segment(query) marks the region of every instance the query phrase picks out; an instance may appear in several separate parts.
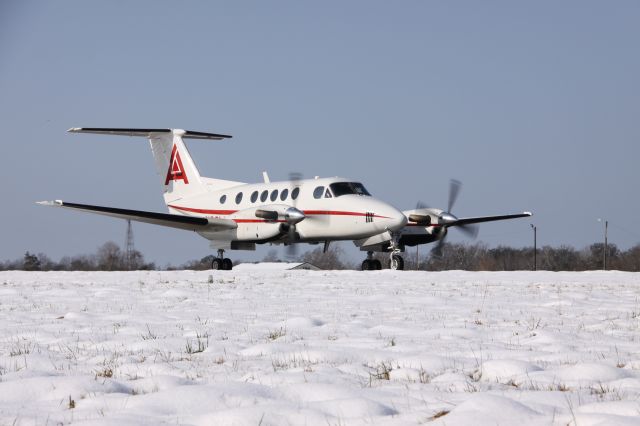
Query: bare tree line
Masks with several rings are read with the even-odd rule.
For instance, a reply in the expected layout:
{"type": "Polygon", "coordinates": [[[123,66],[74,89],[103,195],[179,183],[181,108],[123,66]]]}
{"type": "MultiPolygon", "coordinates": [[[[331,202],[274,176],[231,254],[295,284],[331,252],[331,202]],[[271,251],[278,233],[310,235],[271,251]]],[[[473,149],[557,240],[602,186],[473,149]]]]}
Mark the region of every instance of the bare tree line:
{"type": "Polygon", "coordinates": [[[68,256],[63,257],[57,262],[52,260],[45,254],[41,253],[35,254],[27,251],[22,259],[0,262],[0,270],[54,271],[112,271],[135,270],[151,270],[156,269],[155,263],[146,263],[143,254],[136,250],[133,251],[130,257],[125,256],[124,252],[116,243],[109,241],[98,248],[95,254],[68,256]]]}
{"type": "MultiPolygon", "coordinates": [[[[445,243],[442,256],[437,256],[425,249],[418,257],[415,249],[409,249],[404,253],[405,269],[433,271],[452,270],[493,271],[532,270],[534,257],[533,247],[516,248],[503,246],[491,248],[481,243],[471,244],[445,243]]],[[[146,263],[143,254],[136,250],[127,258],[124,252],[116,243],[108,242],[97,248],[96,254],[66,256],[55,262],[46,255],[27,252],[22,259],[0,262],[0,270],[57,271],[105,271],[175,269],[207,270],[211,268],[212,255],[178,265],[159,268],[153,263],[146,263]]],[[[570,246],[551,247],[545,246],[537,250],[537,270],[566,271],[599,270],[603,268],[604,244],[596,243],[579,250],[570,246]]],[[[351,262],[339,245],[332,245],[326,253],[319,247],[287,261],[307,262],[327,270],[360,270],[360,260],[351,262]]],[[[640,244],[625,250],[619,250],[615,244],[608,244],[607,249],[607,269],[627,271],[640,271],[640,244]]],[[[262,261],[275,262],[282,261],[278,256],[278,251],[272,249],[262,261]]],[[[385,265],[388,261],[388,254],[378,253],[374,255],[385,265]]]]}
{"type": "MultiPolygon", "coordinates": [[[[417,255],[415,248],[404,252],[405,270],[418,270],[435,271],[450,270],[495,271],[534,270],[534,251],[533,247],[517,248],[502,246],[491,248],[481,243],[471,244],[445,243],[441,257],[430,251],[417,255]]],[[[562,271],[603,270],[603,264],[605,247],[603,243],[595,243],[581,250],[565,245],[558,247],[545,246],[537,250],[537,270],[562,271]]],[[[346,257],[339,246],[334,246],[323,254],[321,247],[306,253],[298,260],[311,263],[323,269],[360,269],[360,262],[352,263],[345,261],[346,257]]],[[[614,244],[607,244],[607,270],[640,271],[640,244],[623,251],[614,244]]],[[[373,256],[378,259],[385,265],[390,257],[386,254],[377,253],[373,256]]]]}

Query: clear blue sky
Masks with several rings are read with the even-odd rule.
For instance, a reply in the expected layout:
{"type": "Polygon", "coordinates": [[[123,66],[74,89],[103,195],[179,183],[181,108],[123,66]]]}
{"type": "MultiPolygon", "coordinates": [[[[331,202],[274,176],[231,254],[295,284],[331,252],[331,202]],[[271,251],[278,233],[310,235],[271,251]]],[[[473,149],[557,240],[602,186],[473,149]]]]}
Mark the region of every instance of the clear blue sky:
{"type": "MultiPolygon", "coordinates": [[[[189,142],[190,149],[203,175],[245,181],[257,181],[265,168],[275,180],[285,178],[291,170],[309,176],[346,176],[363,181],[373,194],[405,210],[421,200],[432,206],[446,206],[448,180],[453,176],[465,184],[453,213],[462,216],[534,211],[533,219],[482,225],[478,239],[492,245],[531,245],[530,221],[539,226],[539,244],[585,246],[602,238],[602,227],[595,219],[603,216],[611,222],[610,240],[624,248],[640,242],[638,189],[640,149],[640,1],[445,2],[190,2],[4,1],[0,3],[0,122],[2,126],[2,208],[0,212],[0,259],[18,258],[27,250],[46,253],[53,257],[92,251],[106,240],[124,242],[124,222],[92,215],[35,206],[34,201],[54,199],[147,210],[166,211],[146,140],[66,134],[68,127],[173,127],[233,134],[231,142],[189,142]]],[[[176,264],[211,253],[205,240],[192,233],[139,224],[135,226],[136,246],[151,260],[176,264]]],[[[250,258],[249,252],[235,252],[233,258],[250,258]]]]}

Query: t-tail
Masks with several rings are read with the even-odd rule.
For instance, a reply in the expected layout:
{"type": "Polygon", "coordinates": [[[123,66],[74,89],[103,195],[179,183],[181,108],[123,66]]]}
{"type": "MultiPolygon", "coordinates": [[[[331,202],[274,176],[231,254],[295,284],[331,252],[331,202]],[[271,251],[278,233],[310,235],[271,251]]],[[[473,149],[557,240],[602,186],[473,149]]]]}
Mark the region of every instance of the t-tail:
{"type": "MultiPolygon", "coordinates": [[[[188,198],[207,192],[217,180],[201,177],[199,172],[183,140],[187,138],[194,139],[202,139],[219,140],[230,138],[232,136],[219,134],[190,131],[179,129],[144,129],[122,128],[72,128],[67,131],[74,133],[90,133],[129,136],[139,136],[148,138],[154,158],[157,172],[160,177],[162,186],[165,203],[169,204],[181,199],[188,198]]],[[[217,181],[221,183],[226,181],[217,181]]]]}

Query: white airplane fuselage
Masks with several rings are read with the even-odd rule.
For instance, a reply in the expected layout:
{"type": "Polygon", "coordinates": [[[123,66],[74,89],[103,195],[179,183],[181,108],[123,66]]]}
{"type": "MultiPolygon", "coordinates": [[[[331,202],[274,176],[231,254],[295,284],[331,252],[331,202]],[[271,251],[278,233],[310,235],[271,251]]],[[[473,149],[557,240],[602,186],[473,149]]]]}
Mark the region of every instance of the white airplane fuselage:
{"type": "Polygon", "coordinates": [[[297,242],[313,242],[362,239],[388,231],[396,231],[407,224],[406,216],[394,207],[369,195],[347,194],[337,195],[330,185],[345,183],[361,185],[351,180],[337,177],[238,185],[192,197],[167,203],[170,213],[216,219],[230,219],[237,223],[237,228],[217,231],[199,231],[198,233],[209,240],[258,243],[275,242],[284,234],[282,226],[286,221],[282,219],[269,220],[255,217],[258,209],[275,210],[279,208],[283,210],[292,206],[304,213],[305,219],[296,225],[297,242]],[[292,194],[297,195],[294,200],[292,194]]]}

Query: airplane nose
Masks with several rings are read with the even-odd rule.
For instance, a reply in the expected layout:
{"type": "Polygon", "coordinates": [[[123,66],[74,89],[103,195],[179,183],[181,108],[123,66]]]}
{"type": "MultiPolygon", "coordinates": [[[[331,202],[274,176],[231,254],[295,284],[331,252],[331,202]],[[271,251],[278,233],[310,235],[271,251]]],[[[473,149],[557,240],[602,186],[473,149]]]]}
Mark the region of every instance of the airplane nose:
{"type": "Polygon", "coordinates": [[[398,230],[402,228],[407,224],[408,220],[406,216],[400,211],[396,209],[393,210],[395,210],[395,214],[396,215],[392,216],[391,222],[392,220],[391,226],[388,228],[393,231],[394,231],[398,230]]]}
{"type": "Polygon", "coordinates": [[[396,231],[402,228],[406,225],[408,220],[406,216],[400,211],[394,207],[387,205],[383,214],[388,218],[384,222],[385,228],[391,231],[396,231]]]}

